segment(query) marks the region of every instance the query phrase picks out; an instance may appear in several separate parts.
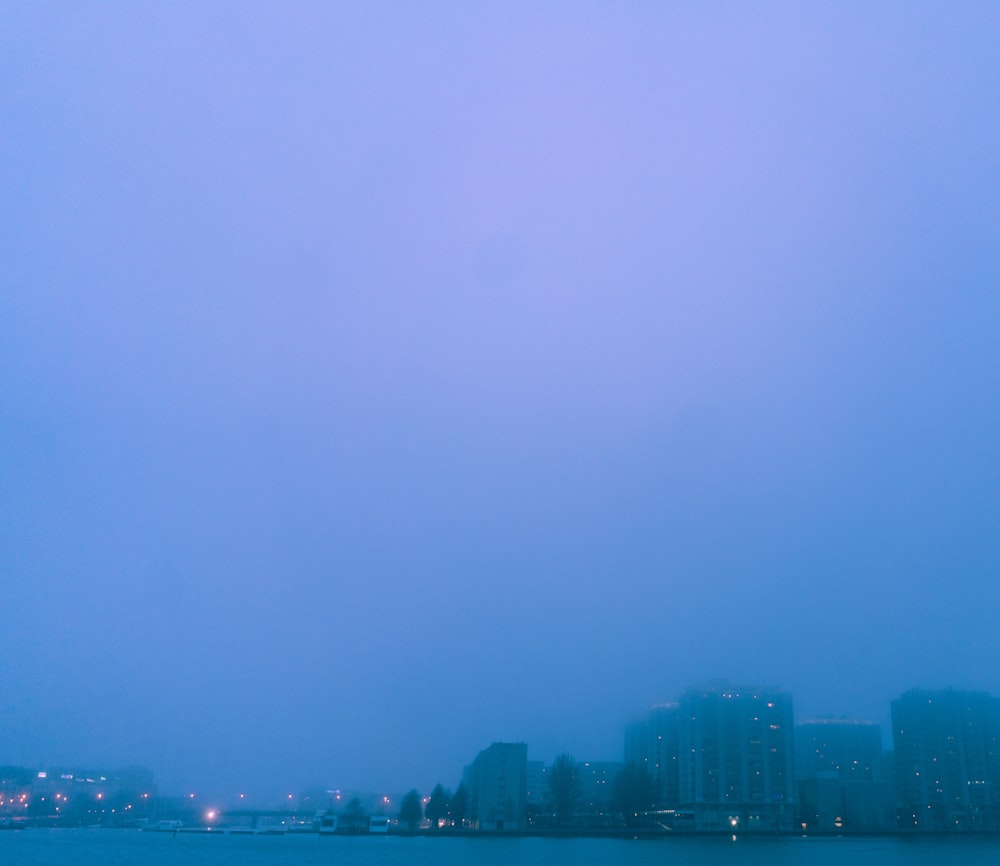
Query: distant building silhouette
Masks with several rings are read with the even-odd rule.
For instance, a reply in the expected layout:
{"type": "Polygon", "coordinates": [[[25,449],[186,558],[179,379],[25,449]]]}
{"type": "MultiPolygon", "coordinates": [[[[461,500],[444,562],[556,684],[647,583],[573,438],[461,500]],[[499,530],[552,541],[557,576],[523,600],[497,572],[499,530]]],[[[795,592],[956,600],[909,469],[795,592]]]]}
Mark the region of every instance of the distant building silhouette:
{"type": "Polygon", "coordinates": [[[677,828],[692,826],[698,829],[791,829],[795,819],[796,789],[794,771],[792,696],[787,693],[763,689],[716,686],[686,691],[679,702],[655,706],[645,718],[628,726],[625,736],[625,761],[646,768],[656,784],[660,822],[677,828]]]}
{"type": "Polygon", "coordinates": [[[796,726],[796,776],[798,780],[799,820],[804,829],[825,830],[889,830],[895,826],[895,790],[892,782],[883,778],[883,753],[880,726],[870,722],[847,720],[821,720],[805,722],[796,726]]]}
{"type": "Polygon", "coordinates": [[[0,820],[24,819],[48,826],[77,826],[81,824],[100,824],[108,826],[137,826],[151,817],[161,805],[151,771],[141,767],[131,767],[119,770],[98,770],[47,766],[44,770],[5,766],[0,768],[0,820]]]}
{"type": "Polygon", "coordinates": [[[796,776],[800,779],[814,778],[823,774],[845,780],[877,781],[881,777],[883,754],[880,728],[876,723],[862,721],[825,719],[800,723],[796,727],[796,776]]]}
{"type": "Polygon", "coordinates": [[[891,703],[897,791],[901,805],[900,827],[921,830],[1000,829],[1000,699],[978,692],[912,690],[891,703]]]}
{"type": "Polygon", "coordinates": [[[469,826],[474,829],[487,830],[520,830],[524,828],[527,791],[527,746],[522,743],[498,743],[481,752],[465,770],[463,780],[469,793],[469,826]]]}

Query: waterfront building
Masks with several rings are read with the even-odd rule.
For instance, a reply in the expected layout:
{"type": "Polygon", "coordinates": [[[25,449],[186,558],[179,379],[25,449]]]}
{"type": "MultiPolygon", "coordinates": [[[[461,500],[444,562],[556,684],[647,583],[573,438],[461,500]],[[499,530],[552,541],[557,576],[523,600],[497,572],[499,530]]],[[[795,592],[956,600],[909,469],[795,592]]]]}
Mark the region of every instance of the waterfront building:
{"type": "Polygon", "coordinates": [[[469,794],[469,810],[468,823],[473,829],[490,830],[520,830],[524,828],[527,791],[527,746],[522,743],[504,743],[498,742],[483,750],[465,770],[463,780],[469,794]]]}
{"type": "Polygon", "coordinates": [[[795,816],[795,791],[793,767],[793,712],[791,694],[773,690],[720,686],[690,690],[682,696],[679,708],[679,802],[682,809],[692,813],[698,829],[791,829],[795,816]]]}
{"type": "Polygon", "coordinates": [[[825,771],[819,775],[798,781],[798,820],[803,830],[838,831],[890,831],[897,826],[896,810],[897,804],[894,785],[888,781],[866,781],[841,779],[825,771]]]}
{"type": "Polygon", "coordinates": [[[795,730],[796,758],[796,775],[798,782],[798,819],[803,829],[832,831],[841,830],[888,830],[895,826],[895,786],[883,776],[883,754],[880,727],[867,721],[824,719],[800,723],[795,730]]]}
{"type": "Polygon", "coordinates": [[[893,701],[891,707],[896,774],[896,786],[900,804],[899,820],[901,828],[926,830],[1000,830],[1000,700],[986,693],[949,690],[941,691],[912,690],[893,701]]]}

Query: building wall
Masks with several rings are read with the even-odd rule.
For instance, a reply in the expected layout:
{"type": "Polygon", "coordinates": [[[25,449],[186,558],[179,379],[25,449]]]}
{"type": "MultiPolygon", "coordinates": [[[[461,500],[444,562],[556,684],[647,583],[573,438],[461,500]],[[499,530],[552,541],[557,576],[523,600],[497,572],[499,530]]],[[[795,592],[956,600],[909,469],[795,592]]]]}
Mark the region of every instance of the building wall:
{"type": "Polygon", "coordinates": [[[803,830],[840,831],[887,831],[896,827],[896,804],[894,786],[888,782],[859,780],[855,781],[841,779],[829,774],[799,781],[798,819],[803,830]]]}
{"type": "Polygon", "coordinates": [[[526,803],[533,806],[542,807],[551,800],[548,778],[547,769],[543,761],[527,761],[526,766],[526,803]]]}
{"type": "Polygon", "coordinates": [[[679,781],[681,807],[695,812],[696,825],[704,829],[719,828],[774,829],[791,827],[795,818],[795,791],[793,767],[793,716],[791,696],[786,693],[750,688],[714,687],[689,690],[680,700],[679,781]]]}
{"type": "Polygon", "coordinates": [[[469,792],[469,822],[472,829],[493,830],[519,830],[524,828],[527,787],[527,746],[522,743],[494,743],[487,749],[481,752],[465,772],[464,781],[469,792]]]}
{"type": "Polygon", "coordinates": [[[931,691],[913,690],[891,703],[897,792],[900,803],[900,827],[927,830],[1000,829],[1000,700],[984,693],[956,691],[931,691]]]}
{"type": "Polygon", "coordinates": [[[796,759],[796,778],[802,780],[832,775],[843,780],[868,781],[880,781],[883,762],[881,731],[878,725],[870,722],[845,720],[819,720],[801,723],[795,727],[796,759]]]}
{"type": "Polygon", "coordinates": [[[795,727],[796,761],[795,768],[799,786],[798,819],[804,829],[831,831],[871,831],[892,829],[895,825],[895,787],[884,779],[884,758],[880,726],[870,722],[849,720],[818,720],[801,723],[795,727]]]}

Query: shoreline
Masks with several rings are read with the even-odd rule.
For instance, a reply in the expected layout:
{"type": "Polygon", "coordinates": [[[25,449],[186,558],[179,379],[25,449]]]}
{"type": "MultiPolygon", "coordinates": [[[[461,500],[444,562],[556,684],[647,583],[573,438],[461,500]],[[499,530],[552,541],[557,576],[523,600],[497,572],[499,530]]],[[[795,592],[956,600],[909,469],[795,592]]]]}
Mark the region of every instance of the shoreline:
{"type": "Polygon", "coordinates": [[[244,827],[182,827],[171,829],[128,827],[79,826],[73,827],[24,823],[0,828],[12,831],[37,830],[58,830],[119,831],[176,835],[263,837],[305,836],[347,838],[406,838],[423,839],[516,838],[659,840],[675,838],[713,838],[734,840],[747,839],[895,839],[910,840],[933,839],[1000,838],[1000,831],[980,830],[905,831],[901,830],[816,831],[790,830],[745,830],[735,833],[724,830],[679,830],[610,828],[598,829],[457,830],[439,831],[423,830],[409,831],[393,829],[383,833],[351,832],[323,833],[301,830],[276,832],[272,830],[249,831],[244,827]]]}

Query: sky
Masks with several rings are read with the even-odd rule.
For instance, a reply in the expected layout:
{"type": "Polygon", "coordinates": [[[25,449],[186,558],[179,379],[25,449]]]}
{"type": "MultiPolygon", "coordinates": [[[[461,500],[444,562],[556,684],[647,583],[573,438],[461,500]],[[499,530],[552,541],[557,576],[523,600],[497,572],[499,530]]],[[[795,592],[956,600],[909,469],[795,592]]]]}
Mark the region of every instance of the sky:
{"type": "Polygon", "coordinates": [[[372,791],[455,785],[477,752],[497,740],[528,742],[530,759],[621,760],[625,722],[694,685],[716,680],[789,689],[798,719],[829,715],[888,722],[889,701],[913,686],[1000,690],[996,618],[1000,604],[1000,9],[995,3],[613,3],[11,2],[0,9],[0,764],[151,767],[163,792],[245,793],[260,803],[312,784],[372,791]]]}

